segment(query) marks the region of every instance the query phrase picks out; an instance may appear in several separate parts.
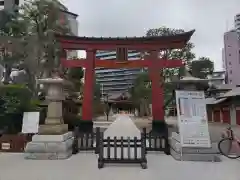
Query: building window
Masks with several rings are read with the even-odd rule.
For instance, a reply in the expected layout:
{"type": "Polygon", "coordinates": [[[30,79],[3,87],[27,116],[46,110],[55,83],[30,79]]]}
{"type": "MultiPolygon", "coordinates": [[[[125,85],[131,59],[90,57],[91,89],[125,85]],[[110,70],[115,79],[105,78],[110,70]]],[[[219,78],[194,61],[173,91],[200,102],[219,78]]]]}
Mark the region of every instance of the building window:
{"type": "Polygon", "coordinates": [[[230,74],[232,74],[232,70],[230,70],[230,74]]]}
{"type": "Polygon", "coordinates": [[[229,65],[231,65],[231,62],[229,62],[229,65]]]}
{"type": "Polygon", "coordinates": [[[230,84],[232,84],[232,80],[229,80],[230,84]]]}
{"type": "Polygon", "coordinates": [[[231,48],[231,45],[228,45],[229,48],[231,48]]]}
{"type": "MultiPolygon", "coordinates": [[[[239,65],[240,63],[240,57],[239,59],[239,65]]],[[[239,56],[240,54],[240,49],[239,51],[239,56]]]]}
{"type": "Polygon", "coordinates": [[[231,54],[228,55],[231,56],[231,54]]]}

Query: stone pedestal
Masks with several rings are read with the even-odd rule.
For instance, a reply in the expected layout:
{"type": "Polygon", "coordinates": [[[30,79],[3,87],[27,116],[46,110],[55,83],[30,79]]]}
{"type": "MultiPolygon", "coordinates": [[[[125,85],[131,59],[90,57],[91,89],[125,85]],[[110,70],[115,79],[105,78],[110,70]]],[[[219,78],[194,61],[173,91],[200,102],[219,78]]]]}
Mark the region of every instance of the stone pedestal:
{"type": "Polygon", "coordinates": [[[50,135],[48,134],[55,135],[60,135],[65,133],[68,132],[68,125],[66,124],[56,124],[54,125],[46,124],[44,125],[40,125],[39,130],[39,134],[44,135],[50,135]]]}
{"type": "Polygon", "coordinates": [[[72,154],[72,150],[73,138],[72,132],[70,132],[60,135],[34,135],[31,142],[28,143],[25,149],[25,158],[27,159],[31,159],[50,160],[65,159],[69,158],[72,154]]]}
{"type": "Polygon", "coordinates": [[[170,140],[171,154],[173,157],[175,159],[179,161],[206,161],[217,162],[221,161],[220,156],[218,152],[217,145],[217,143],[212,143],[212,147],[210,148],[205,148],[181,147],[180,139],[180,135],[174,132],[173,132],[170,140]]]}
{"type": "Polygon", "coordinates": [[[68,125],[64,123],[62,113],[62,101],[65,100],[65,96],[63,88],[66,83],[66,81],[60,78],[52,78],[48,79],[40,79],[38,83],[43,84],[48,88],[46,99],[49,101],[47,117],[44,125],[40,125],[39,130],[39,135],[33,136],[32,142],[28,143],[25,149],[26,154],[25,155],[25,159],[64,159],[69,158],[72,154],[73,136],[71,132],[68,132],[68,125]]]}

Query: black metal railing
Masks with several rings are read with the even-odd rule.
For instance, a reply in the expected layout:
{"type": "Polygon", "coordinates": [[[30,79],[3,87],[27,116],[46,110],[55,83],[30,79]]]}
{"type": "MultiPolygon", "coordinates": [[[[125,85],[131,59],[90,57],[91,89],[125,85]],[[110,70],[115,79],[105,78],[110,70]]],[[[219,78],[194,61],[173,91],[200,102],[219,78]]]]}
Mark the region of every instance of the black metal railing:
{"type": "Polygon", "coordinates": [[[118,140],[115,136],[112,140],[109,136],[105,139],[104,140],[103,133],[100,133],[99,149],[98,168],[103,168],[104,164],[107,163],[126,163],[137,164],[139,163],[143,169],[146,169],[147,167],[146,151],[144,134],[142,134],[140,139],[139,140],[136,136],[132,139],[130,139],[130,137],[126,138],[126,139],[122,137],[118,140]],[[138,155],[138,149],[140,149],[140,153],[138,155]],[[118,152],[120,152],[120,156],[119,154],[118,152]]]}
{"type": "Polygon", "coordinates": [[[169,144],[168,135],[164,134],[160,134],[152,132],[146,133],[146,128],[143,128],[143,133],[145,140],[146,152],[151,151],[163,151],[166,155],[170,155],[170,148],[169,144]]]}
{"type": "Polygon", "coordinates": [[[93,131],[88,133],[87,132],[83,132],[79,131],[78,127],[75,127],[74,132],[74,137],[73,150],[73,154],[77,154],[80,151],[95,151],[96,155],[98,153],[99,139],[100,132],[100,128],[96,128],[96,132],[93,131]]]}
{"type": "MultiPolygon", "coordinates": [[[[84,132],[80,132],[78,128],[74,128],[74,137],[73,150],[73,154],[77,154],[80,151],[95,151],[96,154],[98,154],[100,150],[99,151],[100,135],[100,128],[98,127],[95,132],[93,131],[88,133],[84,132]]],[[[143,128],[142,138],[144,139],[145,145],[145,152],[152,151],[156,151],[163,152],[168,155],[170,154],[170,148],[169,144],[168,135],[166,134],[160,134],[152,132],[147,133],[145,128],[143,128]]],[[[128,140],[129,139],[123,139],[123,147],[125,147],[128,140]]],[[[134,138],[130,140],[130,145],[132,148],[134,142],[134,138]]],[[[110,139],[110,147],[113,147],[112,143],[114,143],[114,139],[110,139]]],[[[118,144],[119,144],[121,139],[117,139],[118,144]]],[[[103,141],[107,141],[106,139],[103,141]]]]}

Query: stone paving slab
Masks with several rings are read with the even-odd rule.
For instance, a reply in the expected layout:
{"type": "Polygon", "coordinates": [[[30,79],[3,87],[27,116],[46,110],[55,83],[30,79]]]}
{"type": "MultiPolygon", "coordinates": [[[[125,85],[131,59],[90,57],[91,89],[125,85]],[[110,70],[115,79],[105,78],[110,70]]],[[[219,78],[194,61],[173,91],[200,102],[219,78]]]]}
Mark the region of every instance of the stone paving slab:
{"type": "Polygon", "coordinates": [[[239,169],[240,165],[240,160],[230,160],[223,157],[221,162],[214,163],[210,162],[183,162],[174,160],[171,156],[167,156],[163,154],[156,154],[150,153],[147,155],[148,163],[148,169],[144,170],[139,165],[129,166],[125,165],[117,166],[109,165],[100,170],[97,167],[97,157],[95,154],[87,153],[81,153],[72,157],[67,160],[46,160],[42,161],[32,160],[33,161],[24,160],[24,154],[16,154],[4,153],[0,155],[0,179],[7,180],[14,180],[18,179],[25,180],[77,180],[81,179],[86,180],[96,180],[100,179],[109,180],[124,180],[122,179],[131,180],[157,180],[161,179],[166,180],[209,180],[240,180],[240,173],[239,169]]]}

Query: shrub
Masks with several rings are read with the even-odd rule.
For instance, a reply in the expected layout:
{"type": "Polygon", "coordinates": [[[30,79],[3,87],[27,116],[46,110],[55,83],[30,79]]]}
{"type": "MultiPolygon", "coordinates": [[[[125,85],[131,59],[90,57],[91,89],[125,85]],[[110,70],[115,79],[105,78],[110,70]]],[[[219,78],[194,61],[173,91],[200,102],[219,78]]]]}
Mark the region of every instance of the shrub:
{"type": "Polygon", "coordinates": [[[16,133],[20,131],[21,131],[22,124],[23,112],[28,111],[28,110],[31,106],[31,100],[32,94],[30,90],[26,87],[22,85],[1,85],[0,88],[0,129],[5,128],[3,127],[8,127],[8,133],[16,133]]]}
{"type": "Polygon", "coordinates": [[[6,114],[11,114],[22,113],[27,110],[30,106],[30,102],[32,95],[31,91],[26,87],[22,85],[4,85],[0,86],[0,105],[1,103],[0,111],[3,115],[6,114]]]}

